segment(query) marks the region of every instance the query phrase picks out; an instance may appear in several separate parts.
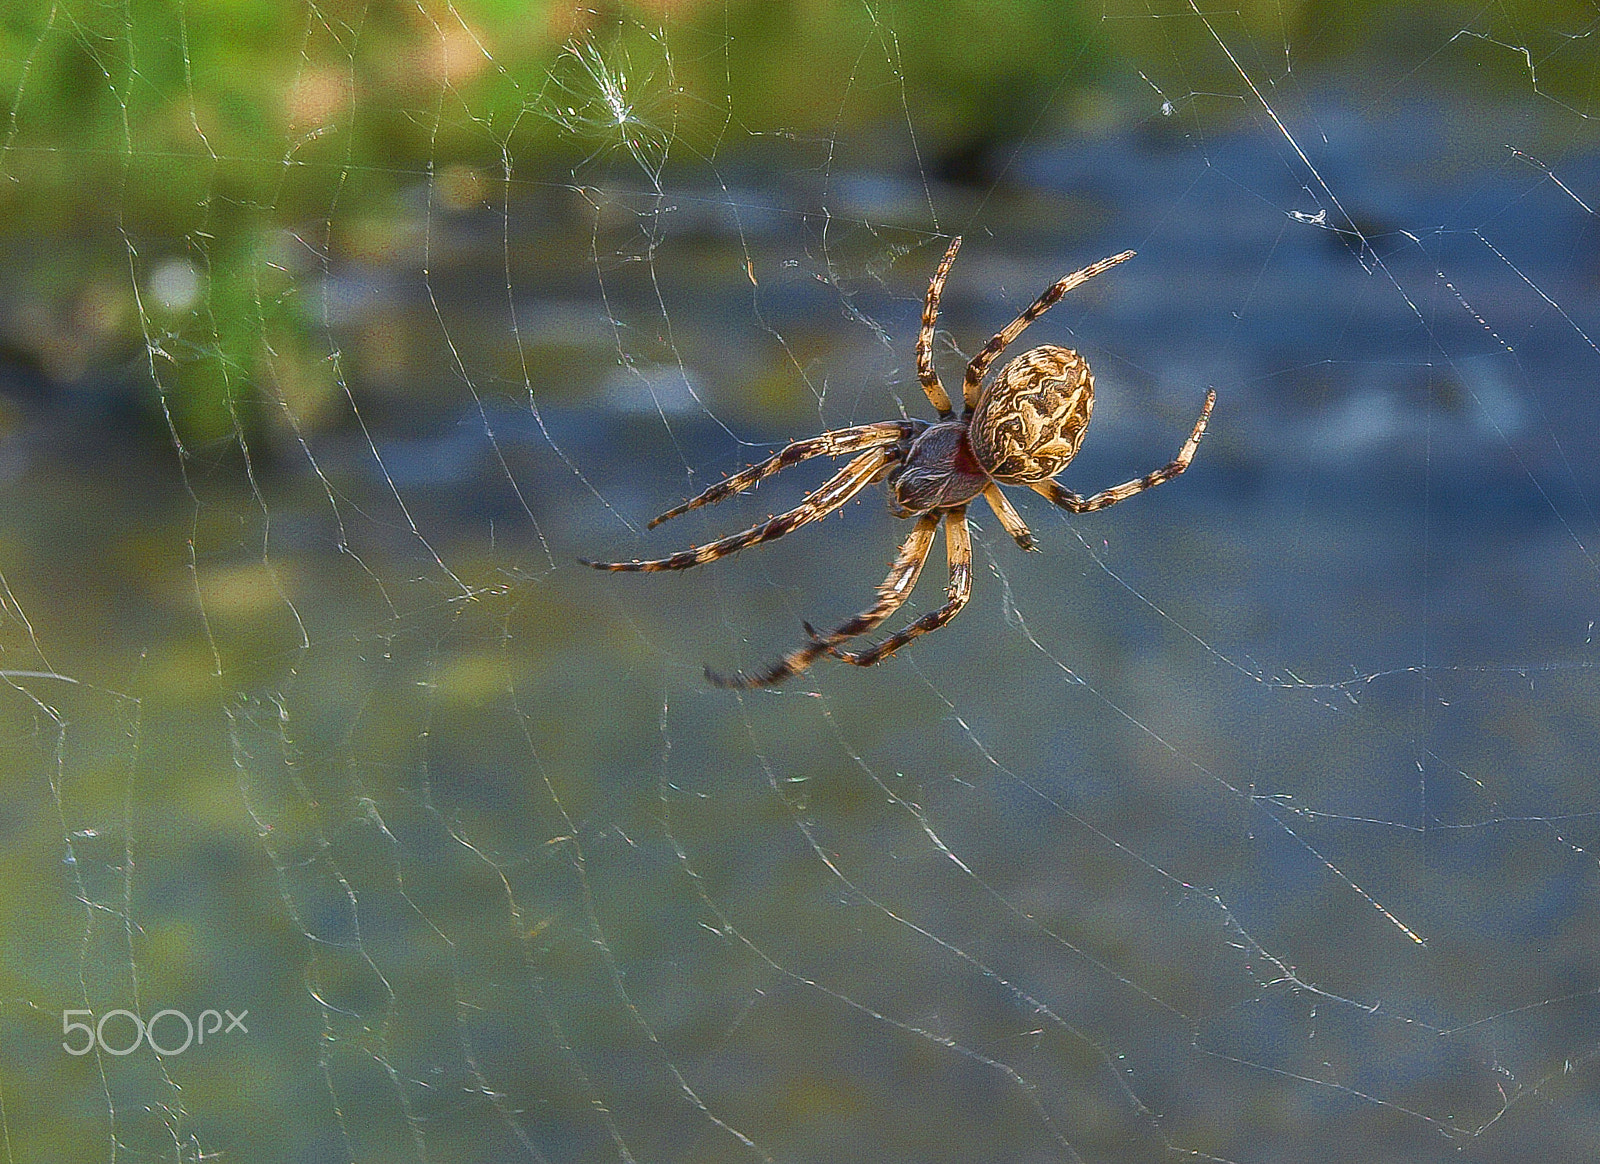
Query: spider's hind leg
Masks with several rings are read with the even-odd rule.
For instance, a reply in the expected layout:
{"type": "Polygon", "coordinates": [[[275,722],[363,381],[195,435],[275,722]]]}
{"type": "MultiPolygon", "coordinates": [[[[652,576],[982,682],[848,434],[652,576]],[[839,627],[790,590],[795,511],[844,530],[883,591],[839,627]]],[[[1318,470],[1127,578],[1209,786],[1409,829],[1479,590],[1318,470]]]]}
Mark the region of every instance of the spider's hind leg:
{"type": "Polygon", "coordinates": [[[1085,498],[1065,488],[1052,479],[1033,483],[1029,487],[1063,508],[1075,513],[1088,513],[1110,506],[1180,475],[1187,469],[1205,432],[1216,397],[1215,390],[1208,390],[1206,401],[1188,439],[1181,448],[1176,458],[1163,467],[1141,477],[1110,488],[1085,498]]]}
{"type": "Polygon", "coordinates": [[[954,236],[930,283],[925,302],[915,354],[919,381],[932,405],[942,419],[952,416],[951,399],[940,382],[933,361],[933,349],[939,304],[946,278],[962,242],[961,236],[954,236]]]}
{"type": "Polygon", "coordinates": [[[1134,256],[1136,252],[1128,250],[1094,263],[1063,278],[1049,287],[1026,309],[991,339],[970,362],[964,379],[963,390],[965,406],[969,413],[978,403],[981,383],[991,363],[1036,320],[1067,293],[1097,275],[1134,256]]]}
{"type": "Polygon", "coordinates": [[[983,490],[983,497],[993,511],[1007,533],[1014,538],[1020,548],[1026,551],[1038,551],[1037,543],[1024,521],[1011,504],[998,484],[992,483],[983,490]]]}

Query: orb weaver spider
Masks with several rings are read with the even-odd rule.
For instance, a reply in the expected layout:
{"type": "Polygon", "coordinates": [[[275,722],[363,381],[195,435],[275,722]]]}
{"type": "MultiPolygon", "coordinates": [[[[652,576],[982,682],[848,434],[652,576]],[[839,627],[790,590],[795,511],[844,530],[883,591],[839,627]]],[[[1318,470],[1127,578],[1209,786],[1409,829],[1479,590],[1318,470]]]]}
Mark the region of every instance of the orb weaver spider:
{"type": "Polygon", "coordinates": [[[1212,389],[1177,458],[1155,471],[1084,498],[1054,481],[1078,452],[1091,417],[1095,384],[1086,360],[1074,350],[1051,345],[1038,346],[1009,361],[986,387],[983,382],[993,361],[1064,294],[1136,254],[1132,249],[1100,260],[1057,281],[991,339],[968,364],[963,383],[963,410],[958,418],[934,368],[933,347],[940,296],[962,240],[953,238],[929,285],[915,351],[918,379],[940,419],[886,421],[830,431],[795,443],[650,521],[648,528],[743,491],[793,465],[817,456],[853,456],[840,471],[790,509],[742,532],[656,560],[580,561],[601,571],[650,572],[690,568],[778,538],[833,513],[873,483],[885,480],[893,514],[916,519],[872,605],[825,634],[803,623],[810,641],[759,671],[723,675],[706,668],[707,680],[720,687],[751,688],[781,683],[828,655],[861,667],[877,664],[917,637],[947,624],[967,604],[971,589],[971,548],[966,509],[980,495],[1022,550],[1036,550],[1035,540],[1000,486],[1026,486],[1073,513],[1095,512],[1178,476],[1191,464],[1216,399],[1212,389]],[[905,602],[917,582],[941,522],[945,532],[949,577],[946,604],[861,652],[843,649],[845,643],[877,628],[905,602]]]}

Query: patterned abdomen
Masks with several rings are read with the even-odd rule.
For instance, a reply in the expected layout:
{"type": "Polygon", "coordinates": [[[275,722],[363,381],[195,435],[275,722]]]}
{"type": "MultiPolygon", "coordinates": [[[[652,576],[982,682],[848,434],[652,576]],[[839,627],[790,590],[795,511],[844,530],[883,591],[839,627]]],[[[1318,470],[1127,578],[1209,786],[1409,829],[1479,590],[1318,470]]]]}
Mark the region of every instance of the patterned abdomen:
{"type": "Polygon", "coordinates": [[[1043,345],[1011,360],[981,394],[970,422],[969,439],[975,457],[996,481],[1006,484],[1026,484],[1046,480],[1059,474],[1077,453],[1092,415],[1094,383],[1088,364],[1075,350],[1043,345]]]}

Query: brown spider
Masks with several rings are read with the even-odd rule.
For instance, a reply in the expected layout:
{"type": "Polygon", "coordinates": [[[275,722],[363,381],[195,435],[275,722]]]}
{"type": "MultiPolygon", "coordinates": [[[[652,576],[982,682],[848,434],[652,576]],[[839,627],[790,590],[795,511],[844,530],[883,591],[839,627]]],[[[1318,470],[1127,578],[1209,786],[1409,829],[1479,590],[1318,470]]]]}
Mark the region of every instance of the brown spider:
{"type": "Polygon", "coordinates": [[[971,590],[971,549],[966,514],[968,504],[981,494],[1004,528],[1024,550],[1035,550],[1034,538],[999,486],[1025,485],[1075,514],[1099,510],[1179,475],[1187,468],[1204,433],[1216,394],[1210,390],[1193,430],[1173,461],[1152,473],[1084,498],[1053,481],[1076,455],[1092,415],[1094,385],[1088,363],[1073,349],[1040,345],[1007,363],[986,389],[982,382],[992,362],[1032,323],[1068,291],[1136,254],[1132,249],[1102,260],[1059,280],[986,344],[968,364],[963,385],[964,410],[958,419],[936,373],[932,353],[940,294],[962,240],[955,236],[929,284],[916,350],[918,378],[940,420],[905,419],[839,429],[791,444],[764,461],[727,478],[651,521],[648,528],[745,490],[788,467],[812,457],[855,454],[846,466],[792,509],[740,533],[660,559],[619,562],[579,561],[607,571],[664,571],[692,567],[777,538],[832,513],[874,482],[886,478],[891,512],[916,519],[871,607],[824,634],[803,623],[811,641],[763,670],[724,676],[707,669],[707,680],[721,687],[746,688],[775,684],[801,672],[826,653],[857,666],[874,665],[920,635],[941,627],[963,609],[971,590]],[[842,644],[879,626],[908,599],[928,556],[942,516],[950,575],[947,603],[876,645],[858,653],[842,650],[842,644]]]}

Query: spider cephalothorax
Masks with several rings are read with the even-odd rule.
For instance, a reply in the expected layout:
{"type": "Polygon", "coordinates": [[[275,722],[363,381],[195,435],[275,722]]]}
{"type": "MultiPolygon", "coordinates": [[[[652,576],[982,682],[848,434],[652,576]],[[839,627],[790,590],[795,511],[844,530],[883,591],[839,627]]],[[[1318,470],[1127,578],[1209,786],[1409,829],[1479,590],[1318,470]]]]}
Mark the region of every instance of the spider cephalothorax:
{"type": "Polygon", "coordinates": [[[976,407],[960,419],[946,419],[928,427],[914,437],[901,464],[890,470],[887,478],[892,512],[902,517],[970,502],[994,483],[1028,485],[1056,476],[1077,453],[1092,415],[1094,383],[1086,361],[1073,350],[1042,345],[1009,362],[980,395],[976,407]]]}
{"type": "Polygon", "coordinates": [[[932,349],[941,291],[962,239],[955,237],[930,281],[916,351],[919,382],[941,419],[888,421],[836,430],[793,443],[766,460],[728,478],[650,522],[649,527],[747,489],[790,466],[811,457],[853,455],[847,465],[795,507],[743,532],[660,559],[585,563],[609,571],[658,571],[688,568],[779,537],[835,511],[875,481],[886,478],[892,512],[916,520],[872,606],[826,634],[804,626],[811,641],[760,672],[722,676],[707,670],[708,679],[719,686],[750,687],[774,684],[802,671],[826,653],[862,667],[877,663],[919,635],[938,628],[957,614],[970,596],[971,552],[966,507],[981,494],[1003,527],[1024,550],[1035,549],[1034,539],[999,486],[1023,484],[1076,514],[1096,511],[1179,475],[1187,468],[1203,435],[1216,396],[1211,390],[1190,435],[1173,461],[1154,472],[1083,499],[1052,480],[1077,454],[1092,414],[1094,386],[1088,363],[1074,350],[1045,345],[1010,360],[987,387],[982,384],[993,360],[1066,292],[1135,254],[1128,250],[1081,269],[1050,286],[970,361],[963,381],[963,413],[958,419],[933,366],[932,349]],[[877,627],[904,603],[917,581],[941,521],[945,529],[950,577],[947,603],[861,653],[842,650],[842,644],[877,627]]]}

